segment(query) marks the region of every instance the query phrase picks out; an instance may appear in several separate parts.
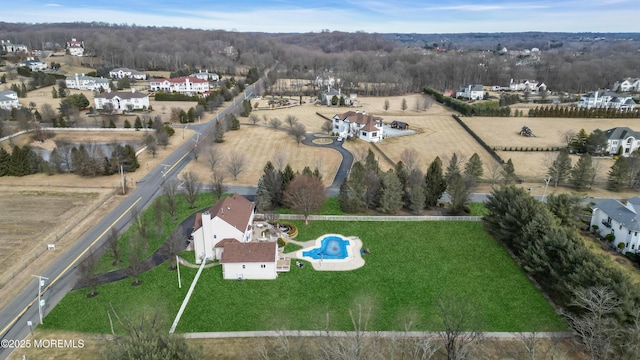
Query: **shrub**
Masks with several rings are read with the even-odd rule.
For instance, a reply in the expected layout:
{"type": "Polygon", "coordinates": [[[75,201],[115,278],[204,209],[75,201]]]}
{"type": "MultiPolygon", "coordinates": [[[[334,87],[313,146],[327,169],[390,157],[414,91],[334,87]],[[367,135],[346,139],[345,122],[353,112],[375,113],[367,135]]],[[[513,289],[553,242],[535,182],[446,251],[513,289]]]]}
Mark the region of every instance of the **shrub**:
{"type": "Polygon", "coordinates": [[[617,249],[623,250],[626,246],[624,242],[619,242],[621,243],[618,243],[617,247],[619,248],[617,249]]]}
{"type": "Polygon", "coordinates": [[[613,242],[615,239],[615,235],[610,233],[605,236],[605,239],[610,242],[613,242]]]}
{"type": "Polygon", "coordinates": [[[287,242],[285,238],[281,237],[280,236],[277,240],[278,247],[280,247],[281,248],[286,246],[287,242]]]}
{"type": "Polygon", "coordinates": [[[594,224],[594,225],[591,226],[591,228],[594,233],[598,231],[596,230],[599,230],[599,226],[594,224]]]}
{"type": "Polygon", "coordinates": [[[637,257],[635,253],[627,251],[626,253],[625,251],[625,256],[631,260],[631,261],[636,262],[637,257]]]}

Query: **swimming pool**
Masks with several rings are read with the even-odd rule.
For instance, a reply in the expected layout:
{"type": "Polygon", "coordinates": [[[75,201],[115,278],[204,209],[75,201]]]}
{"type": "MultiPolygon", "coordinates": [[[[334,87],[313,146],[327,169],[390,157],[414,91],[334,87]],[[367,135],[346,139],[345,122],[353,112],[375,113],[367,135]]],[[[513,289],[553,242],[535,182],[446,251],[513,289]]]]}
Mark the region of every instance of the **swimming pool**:
{"type": "Polygon", "coordinates": [[[340,236],[330,235],[321,239],[320,247],[314,248],[308,251],[302,252],[302,256],[317,260],[340,260],[347,259],[349,256],[348,246],[350,246],[350,241],[340,236]]]}

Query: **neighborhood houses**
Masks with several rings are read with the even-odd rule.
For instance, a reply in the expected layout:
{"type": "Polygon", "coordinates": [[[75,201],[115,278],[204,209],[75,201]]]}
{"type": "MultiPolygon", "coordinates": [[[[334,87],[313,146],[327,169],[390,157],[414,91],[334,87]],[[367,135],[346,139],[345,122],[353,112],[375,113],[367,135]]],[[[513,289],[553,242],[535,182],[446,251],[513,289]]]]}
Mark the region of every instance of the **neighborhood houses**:
{"type": "Polygon", "coordinates": [[[105,91],[110,89],[110,80],[103,78],[99,78],[83,75],[85,74],[78,75],[76,72],[75,76],[69,77],[66,78],[66,84],[67,88],[72,89],[85,90],[100,91],[100,89],[105,91]]]}
{"type": "Polygon", "coordinates": [[[191,96],[208,92],[210,88],[208,80],[204,80],[193,76],[182,76],[184,77],[152,79],[149,83],[150,87],[150,91],[154,92],[156,91],[173,92],[177,92],[182,94],[191,96]]]}
{"type": "Polygon", "coordinates": [[[26,60],[20,63],[19,62],[19,66],[28,68],[32,71],[43,71],[47,69],[48,67],[46,63],[35,59],[31,57],[26,60]]]}
{"type": "Polygon", "coordinates": [[[6,91],[0,91],[0,109],[9,110],[16,108],[18,109],[22,107],[18,100],[18,94],[14,91],[8,90],[6,91]]]}
{"type": "Polygon", "coordinates": [[[82,57],[84,54],[84,42],[80,41],[77,41],[76,38],[72,38],[71,41],[67,42],[66,47],[66,51],[67,51],[69,55],[73,56],[82,57]]]}
{"type": "Polygon", "coordinates": [[[94,100],[95,102],[95,108],[99,110],[104,109],[106,104],[111,104],[111,110],[124,110],[128,111],[142,109],[148,109],[150,105],[149,102],[149,96],[145,93],[137,92],[132,87],[131,91],[115,92],[111,92],[111,89],[96,96],[94,100]]]}
{"type": "Polygon", "coordinates": [[[612,87],[612,91],[617,92],[617,91],[624,92],[628,92],[635,93],[640,92],[640,78],[627,78],[620,81],[616,81],[612,87]]]}
{"type": "Polygon", "coordinates": [[[351,111],[341,114],[336,114],[332,119],[334,132],[338,133],[338,136],[345,138],[349,138],[356,137],[368,142],[380,142],[383,138],[383,125],[382,118],[371,115],[356,110],[357,111],[351,111]]]}
{"type": "Polygon", "coordinates": [[[126,78],[138,80],[146,80],[147,77],[145,73],[139,71],[126,68],[115,68],[109,72],[109,76],[113,79],[121,79],[126,78]]]}
{"type": "Polygon", "coordinates": [[[640,237],[637,235],[640,231],[640,197],[634,197],[627,200],[626,205],[615,199],[607,199],[593,206],[592,207],[591,228],[596,230],[601,237],[613,236],[613,243],[616,248],[635,253],[639,248],[640,237]]]}
{"type": "Polygon", "coordinates": [[[634,109],[636,104],[630,95],[615,93],[617,92],[605,91],[595,91],[593,92],[581,97],[577,105],[580,108],[592,109],[593,108],[605,108],[607,109],[612,108],[618,110],[622,110],[626,111],[634,109]]]}
{"type": "Polygon", "coordinates": [[[605,131],[604,133],[607,138],[607,143],[606,152],[613,154],[620,154],[626,157],[630,156],[632,153],[640,148],[640,132],[637,132],[627,127],[617,127],[605,131]]]}
{"type": "Polygon", "coordinates": [[[455,97],[460,98],[464,98],[470,100],[480,100],[484,98],[484,94],[483,87],[480,83],[475,85],[466,85],[459,88],[455,93],[455,97]]]}

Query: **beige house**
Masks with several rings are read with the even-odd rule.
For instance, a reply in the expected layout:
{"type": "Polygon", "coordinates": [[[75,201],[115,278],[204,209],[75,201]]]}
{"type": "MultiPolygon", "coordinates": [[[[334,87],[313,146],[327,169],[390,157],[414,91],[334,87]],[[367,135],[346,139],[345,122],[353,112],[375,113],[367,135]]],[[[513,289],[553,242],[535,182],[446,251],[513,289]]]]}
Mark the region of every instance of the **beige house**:
{"type": "Polygon", "coordinates": [[[144,93],[137,92],[132,88],[130,92],[111,92],[110,89],[94,97],[95,108],[99,110],[104,108],[105,104],[111,104],[113,110],[127,110],[129,111],[139,109],[148,109],[150,105],[149,102],[149,96],[144,93]]]}

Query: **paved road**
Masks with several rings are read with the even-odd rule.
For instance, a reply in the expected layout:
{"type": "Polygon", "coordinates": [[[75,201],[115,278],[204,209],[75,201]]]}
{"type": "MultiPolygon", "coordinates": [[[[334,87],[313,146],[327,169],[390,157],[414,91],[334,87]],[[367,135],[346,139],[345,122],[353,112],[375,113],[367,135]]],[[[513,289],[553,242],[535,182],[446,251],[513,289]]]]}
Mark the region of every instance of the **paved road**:
{"type": "MultiPolygon", "coordinates": [[[[328,188],[328,196],[337,196],[339,192],[340,187],[344,180],[348,175],[353,163],[353,155],[343,147],[343,143],[331,138],[333,141],[328,144],[317,144],[312,141],[319,138],[314,134],[308,132],[302,142],[304,145],[318,147],[330,148],[339,152],[342,156],[342,160],[332,183],[328,188]]],[[[327,136],[322,138],[327,139],[327,136]]]]}
{"type": "MultiPolygon", "coordinates": [[[[74,270],[80,261],[89,251],[98,249],[106,240],[105,234],[112,228],[116,228],[119,232],[127,227],[131,220],[131,209],[136,208],[141,210],[147,207],[155,197],[162,193],[161,188],[163,181],[163,171],[167,178],[174,177],[191,161],[193,147],[197,144],[198,134],[194,134],[189,141],[185,142],[180,146],[163,161],[163,165],[159,165],[142,178],[137,181],[137,185],[130,195],[110,213],[100,221],[41,274],[36,274],[49,278],[45,281],[41,294],[42,298],[45,302],[43,309],[44,316],[70,291],[77,279],[77,275],[74,270]]],[[[0,310],[0,340],[17,340],[24,339],[29,333],[31,329],[27,324],[29,320],[35,327],[39,322],[38,295],[38,281],[34,278],[9,304],[0,310]]],[[[205,123],[190,125],[189,128],[204,135],[215,125],[213,120],[205,123]]],[[[242,101],[238,99],[230,106],[220,111],[218,116],[221,118],[242,106],[242,101]]],[[[244,94],[248,98],[252,98],[254,89],[262,86],[262,78],[254,85],[247,87],[244,94]]],[[[14,349],[9,349],[2,346],[0,350],[0,359],[6,359],[14,349]]],[[[134,173],[126,175],[128,179],[137,177],[134,173]]]]}

